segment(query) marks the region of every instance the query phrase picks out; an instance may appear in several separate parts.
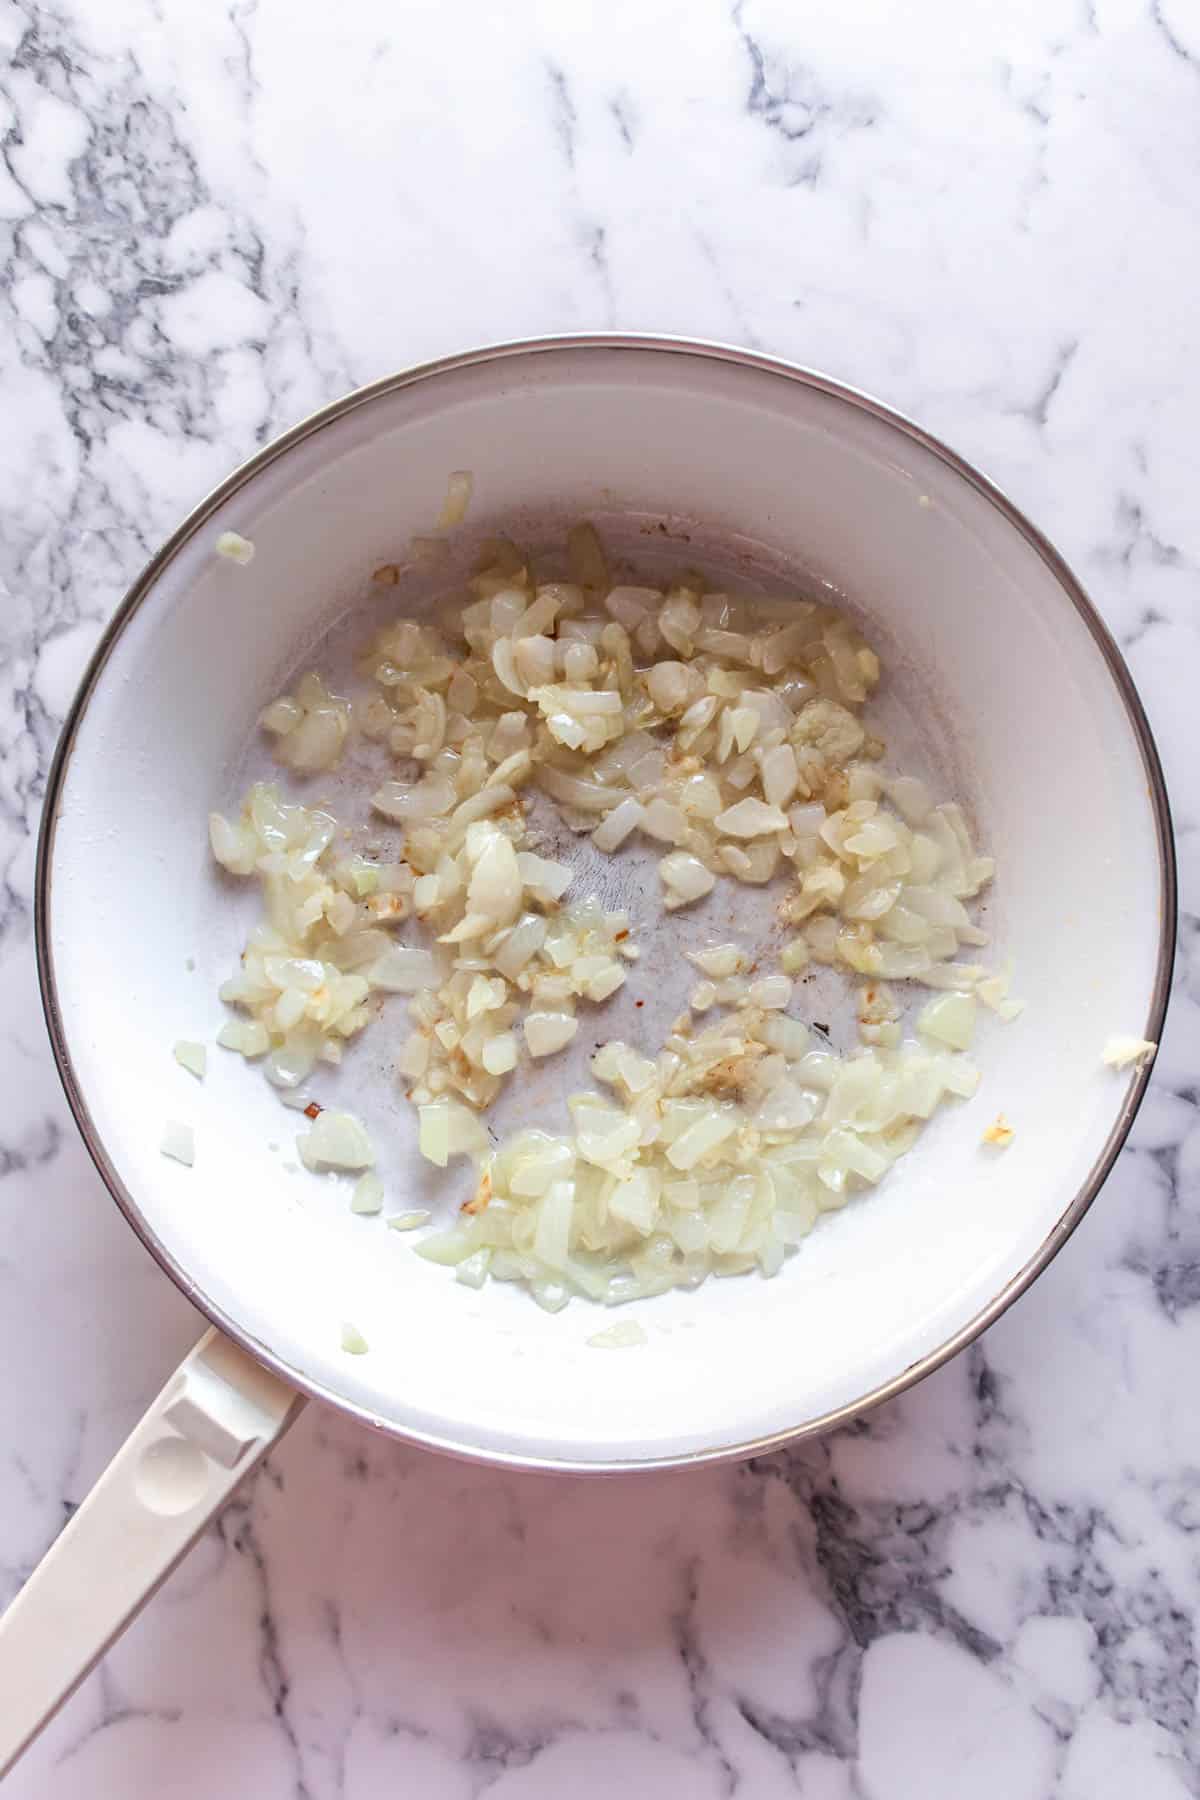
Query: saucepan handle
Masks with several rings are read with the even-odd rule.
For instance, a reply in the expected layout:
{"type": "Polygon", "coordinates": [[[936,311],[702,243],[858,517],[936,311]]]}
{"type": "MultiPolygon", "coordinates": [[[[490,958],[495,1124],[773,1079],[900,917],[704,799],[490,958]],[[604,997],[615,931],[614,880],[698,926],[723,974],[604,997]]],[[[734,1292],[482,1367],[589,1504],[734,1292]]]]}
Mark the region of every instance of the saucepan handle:
{"type": "Polygon", "coordinates": [[[0,1620],[0,1777],[8,1769],[158,1587],[245,1476],[291,1424],[304,1399],[216,1330],[210,1330],[181,1364],[0,1620]]]}

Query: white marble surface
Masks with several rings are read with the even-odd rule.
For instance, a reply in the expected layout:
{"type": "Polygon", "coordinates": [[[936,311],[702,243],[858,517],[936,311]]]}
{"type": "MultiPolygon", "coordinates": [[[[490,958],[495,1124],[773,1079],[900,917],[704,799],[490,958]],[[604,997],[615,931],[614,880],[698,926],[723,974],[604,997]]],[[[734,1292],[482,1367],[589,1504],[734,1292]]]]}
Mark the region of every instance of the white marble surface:
{"type": "Polygon", "coordinates": [[[35,994],[30,926],[33,833],[54,733],[90,647],[132,573],[195,497],[245,453],[324,398],[403,363],[485,339],[607,325],[738,339],[818,365],[911,411],[990,471],[1057,538],[1119,634],[1150,710],[1173,786],[1183,869],[1183,956],[1169,1032],[1137,1131],[1102,1199],[1055,1265],[983,1343],[862,1425],[751,1466],[599,1484],[496,1474],[384,1443],[315,1406],[10,1779],[12,1800],[384,1797],[805,1795],[806,1800],[1124,1800],[1200,1795],[1195,1625],[1200,1595],[1200,879],[1196,740],[1200,367],[1200,16],[1192,0],[878,0],[821,9],[772,0],[534,0],[516,7],[363,0],[319,13],[288,0],[135,0],[0,7],[0,1090],[0,1603],[14,1592],[198,1327],[118,1217],[77,1143],[53,1072],[35,994]]]}

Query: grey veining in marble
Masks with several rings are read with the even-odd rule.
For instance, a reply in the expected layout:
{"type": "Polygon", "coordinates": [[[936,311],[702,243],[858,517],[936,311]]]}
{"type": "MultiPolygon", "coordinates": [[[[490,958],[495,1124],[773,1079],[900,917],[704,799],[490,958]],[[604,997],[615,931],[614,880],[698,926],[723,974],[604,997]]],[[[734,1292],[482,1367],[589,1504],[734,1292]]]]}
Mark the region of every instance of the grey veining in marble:
{"type": "Polygon", "coordinates": [[[1200,240],[1200,14],[1190,0],[1032,0],[799,8],[777,0],[535,0],[523,7],[356,4],[318,15],[281,0],[32,5],[0,0],[0,1088],[0,1603],[14,1592],[198,1328],[120,1220],[79,1146],[54,1077],[36,999],[30,930],[34,831],[53,738],[86,657],[131,576],[186,508],[239,458],[325,398],[398,365],[486,339],[604,325],[734,339],[826,368],[919,417],[994,475],[1061,545],[1120,638],[1158,733],[1177,815],[1184,915],[1174,1008],[1149,1100],[1107,1190],[1058,1261],[984,1341],[903,1399],[830,1438],[742,1467],[596,1483],[495,1474],[380,1442],[315,1406],[11,1777],[12,1800],[251,1794],[262,1800],[642,1795],[823,1800],[1125,1800],[1200,1796],[1196,1632],[1200,1577],[1200,787],[1195,750],[1200,660],[1200,240]]]}

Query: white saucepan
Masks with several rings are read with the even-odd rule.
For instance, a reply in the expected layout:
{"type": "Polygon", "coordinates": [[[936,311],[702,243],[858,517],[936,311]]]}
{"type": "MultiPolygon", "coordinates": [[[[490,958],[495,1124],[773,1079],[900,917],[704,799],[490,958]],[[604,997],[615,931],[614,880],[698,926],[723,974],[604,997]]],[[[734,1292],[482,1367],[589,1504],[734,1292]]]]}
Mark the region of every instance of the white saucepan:
{"type": "MultiPolygon", "coordinates": [[[[103,1179],[150,1251],[214,1326],[160,1397],[0,1624],[0,1769],[11,1761],[311,1394],[409,1441],[515,1467],[614,1472],[749,1454],[837,1422],[918,1380],[994,1320],[1054,1254],[1095,1196],[1127,1132],[1147,1077],[1101,1066],[1109,1034],[1159,1037],[1174,940],[1174,876],[1167,800],[1152,739],[1124,663],[1079,585],[1050,546],[987,481],[916,426],[825,378],[739,350],[662,340],[598,336],[502,346],[416,369],[347,396],[258,454],[194,512],[141,576],[103,639],[66,725],[49,786],[38,876],[38,946],[48,1025],[72,1109],[103,1179]],[[172,1061],[175,1040],[213,1037],[223,1014],[215,991],[236,958],[254,904],[213,868],[204,825],[210,807],[233,809],[260,760],[256,715],[367,593],[369,572],[430,528],[452,469],[472,469],[475,498],[454,546],[459,567],[489,533],[546,544],[579,518],[594,519],[615,554],[655,568],[705,562],[751,581],[832,586],[881,651],[888,681],[884,726],[967,807],[999,873],[985,919],[1029,1006],[1019,1022],[985,1037],[981,1095],[940,1119],[879,1189],[824,1221],[776,1279],[737,1278],[638,1304],[646,1345],[602,1354],[586,1342],[603,1320],[583,1301],[551,1317],[510,1286],[470,1292],[375,1221],[352,1216],[341,1193],[289,1168],[296,1118],[242,1059],[213,1052],[201,1086],[172,1061]],[[166,1120],[190,1122],[198,1150],[190,1170],[159,1154],[166,1120]],[[1004,1156],[980,1155],[980,1130],[1001,1109],[1017,1131],[1004,1156]],[[213,555],[226,528],[257,545],[249,569],[213,555]],[[349,1319],[371,1347],[352,1357],[340,1345],[349,1319]]],[[[391,1193],[453,1209],[460,1197],[451,1177],[436,1191],[416,1151],[412,1115],[386,1075],[386,1026],[378,1024],[328,1078],[328,1091],[368,1118],[391,1193]]],[[[653,899],[634,892],[656,1002],[682,1004],[686,974],[653,899]]],[[[544,1123],[557,1089],[524,1097],[544,1123]]],[[[414,572],[413,603],[439,578],[414,572]]]]}

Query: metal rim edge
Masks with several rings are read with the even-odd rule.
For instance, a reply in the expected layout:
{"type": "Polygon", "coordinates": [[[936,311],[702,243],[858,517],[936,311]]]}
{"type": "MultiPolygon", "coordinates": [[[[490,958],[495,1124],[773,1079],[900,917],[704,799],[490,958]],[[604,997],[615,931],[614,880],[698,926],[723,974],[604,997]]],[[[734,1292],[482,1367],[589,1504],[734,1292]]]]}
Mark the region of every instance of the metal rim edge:
{"type": "Polygon", "coordinates": [[[398,1426],[297,1373],[210,1300],[154,1234],[108,1158],[77,1081],[59,1007],[49,930],[53,852],[59,802],[75,739],[93,691],[124,628],[177,552],[232,495],[291,448],[374,399],[451,371],[495,361],[559,350],[623,350],[671,353],[751,367],[814,389],[871,414],[932,453],[999,511],[1042,559],[1090,631],[1122,699],[1145,768],[1158,839],[1161,898],[1158,955],[1145,1035],[1159,1041],[1169,999],[1177,923],[1176,863],[1169,801],[1159,756],[1147,717],[1118,645],[1064,558],[1004,492],[933,434],[868,393],[797,364],[720,342],[648,334],[586,333],[501,342],[419,364],[353,390],[309,415],[244,462],[195,506],[128,588],[93,653],[62,727],[47,779],[36,857],[34,920],[39,987],[53,1054],[72,1115],[99,1175],[142,1243],[189,1301],[217,1327],[297,1389],[390,1436],[475,1462],[521,1470],[589,1475],[659,1471],[762,1455],[846,1423],[903,1392],[950,1360],[999,1318],[1053,1259],[1096,1198],[1125,1142],[1149,1080],[1150,1068],[1139,1070],[1107,1139],[1078,1192],[1037,1251],[993,1299],[949,1339],[858,1400],[808,1422],[759,1438],[676,1454],[597,1462],[497,1451],[398,1426]]]}

